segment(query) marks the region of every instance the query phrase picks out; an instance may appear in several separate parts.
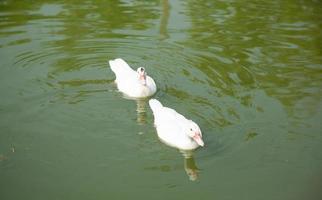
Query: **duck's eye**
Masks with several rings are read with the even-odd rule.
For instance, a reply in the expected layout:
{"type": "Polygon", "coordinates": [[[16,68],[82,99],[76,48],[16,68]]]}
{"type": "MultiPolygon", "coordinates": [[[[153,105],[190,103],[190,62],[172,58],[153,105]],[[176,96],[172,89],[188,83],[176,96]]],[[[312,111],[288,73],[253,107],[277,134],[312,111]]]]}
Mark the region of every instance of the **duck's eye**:
{"type": "Polygon", "coordinates": [[[190,131],[193,131],[192,127],[191,129],[190,127],[190,131]]]}

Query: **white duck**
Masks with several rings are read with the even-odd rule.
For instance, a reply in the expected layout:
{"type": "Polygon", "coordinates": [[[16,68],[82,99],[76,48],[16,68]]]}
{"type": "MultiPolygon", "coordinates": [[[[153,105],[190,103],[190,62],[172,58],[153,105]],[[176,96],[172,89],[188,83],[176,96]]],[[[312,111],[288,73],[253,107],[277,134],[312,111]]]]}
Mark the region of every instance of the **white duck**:
{"type": "Polygon", "coordinates": [[[135,71],[122,59],[120,58],[116,58],[118,59],[108,61],[112,71],[115,73],[116,79],[115,81],[119,90],[129,97],[140,98],[151,96],[155,93],[157,89],[154,81],[151,77],[147,76],[147,74],[144,68],[140,67],[135,71]]]}
{"type": "Polygon", "coordinates": [[[202,139],[202,135],[201,131],[199,127],[196,123],[191,120],[186,119],[184,116],[178,113],[174,110],[170,108],[163,106],[159,101],[155,99],[149,100],[149,104],[153,112],[154,118],[154,124],[156,128],[158,136],[161,140],[170,146],[180,149],[185,150],[190,150],[195,149],[199,146],[204,146],[204,143],[202,139]]]}

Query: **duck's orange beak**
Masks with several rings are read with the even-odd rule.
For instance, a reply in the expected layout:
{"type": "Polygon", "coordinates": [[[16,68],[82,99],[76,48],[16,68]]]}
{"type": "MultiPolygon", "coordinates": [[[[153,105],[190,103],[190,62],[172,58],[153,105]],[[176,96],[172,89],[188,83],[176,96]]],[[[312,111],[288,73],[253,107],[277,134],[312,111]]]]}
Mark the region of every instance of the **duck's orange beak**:
{"type": "Polygon", "coordinates": [[[198,131],[198,133],[194,133],[196,134],[193,136],[194,141],[199,145],[203,147],[204,145],[204,143],[201,137],[201,135],[198,131]]]}

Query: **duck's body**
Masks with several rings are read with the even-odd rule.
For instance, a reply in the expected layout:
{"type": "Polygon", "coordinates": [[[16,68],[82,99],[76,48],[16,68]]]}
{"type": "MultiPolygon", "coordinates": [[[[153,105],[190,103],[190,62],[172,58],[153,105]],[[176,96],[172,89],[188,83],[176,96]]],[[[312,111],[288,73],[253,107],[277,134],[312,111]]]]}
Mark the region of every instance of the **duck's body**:
{"type": "Polygon", "coordinates": [[[161,140],[170,146],[180,149],[185,150],[190,150],[195,149],[199,146],[204,146],[204,143],[202,139],[202,135],[200,129],[197,124],[192,121],[187,119],[182,115],[178,113],[173,109],[163,106],[159,101],[155,99],[150,99],[149,104],[153,112],[154,118],[154,124],[156,128],[158,136],[161,140]]]}
{"type": "Polygon", "coordinates": [[[141,67],[136,71],[134,71],[123,59],[119,58],[118,59],[112,60],[109,61],[110,66],[116,77],[115,81],[117,85],[118,90],[130,97],[137,98],[142,98],[152,96],[156,91],[157,90],[156,85],[154,81],[151,77],[146,75],[145,69],[141,67]]]}

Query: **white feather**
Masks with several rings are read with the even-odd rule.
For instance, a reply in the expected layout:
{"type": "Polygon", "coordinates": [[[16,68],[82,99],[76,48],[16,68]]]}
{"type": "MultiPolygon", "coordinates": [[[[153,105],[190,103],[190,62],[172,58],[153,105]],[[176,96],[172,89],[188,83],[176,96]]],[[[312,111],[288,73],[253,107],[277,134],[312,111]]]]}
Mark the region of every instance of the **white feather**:
{"type": "Polygon", "coordinates": [[[146,76],[146,83],[144,86],[142,83],[138,78],[138,73],[131,68],[123,59],[119,58],[117,58],[117,59],[109,61],[109,64],[116,77],[115,81],[119,90],[129,97],[140,98],[151,96],[155,93],[157,89],[154,81],[150,76],[146,76]]]}
{"type": "MultiPolygon", "coordinates": [[[[182,115],[178,113],[173,109],[163,106],[159,101],[155,99],[150,99],[149,104],[154,116],[154,124],[156,128],[158,136],[162,141],[171,146],[180,149],[187,150],[191,150],[196,148],[199,146],[193,139],[188,136],[186,132],[191,124],[196,124],[195,123],[187,119],[182,115]]],[[[199,126],[198,129],[200,131],[199,126]]]]}

